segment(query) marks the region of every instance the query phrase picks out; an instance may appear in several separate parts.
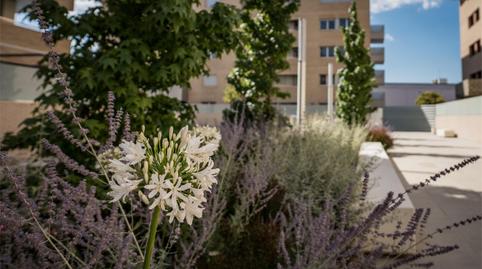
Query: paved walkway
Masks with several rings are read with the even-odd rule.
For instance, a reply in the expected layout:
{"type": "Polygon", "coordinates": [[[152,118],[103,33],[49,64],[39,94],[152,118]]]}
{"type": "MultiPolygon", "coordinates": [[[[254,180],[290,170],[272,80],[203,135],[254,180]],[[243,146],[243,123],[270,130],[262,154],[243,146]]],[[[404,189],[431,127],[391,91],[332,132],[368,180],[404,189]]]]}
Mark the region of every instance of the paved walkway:
{"type": "MultiPolygon", "coordinates": [[[[404,184],[411,185],[419,182],[427,177],[468,157],[476,155],[482,155],[482,144],[456,138],[443,138],[435,136],[430,133],[412,132],[394,132],[395,145],[388,153],[405,180],[404,184]]],[[[475,164],[472,164],[441,179],[434,184],[409,195],[416,208],[425,208],[430,207],[432,211],[427,231],[482,213],[482,159],[475,164]]],[[[435,264],[434,268],[451,269],[482,269],[482,221],[443,234],[435,238],[433,242],[442,245],[450,245],[457,244],[461,247],[454,252],[431,259],[435,264]]]]}

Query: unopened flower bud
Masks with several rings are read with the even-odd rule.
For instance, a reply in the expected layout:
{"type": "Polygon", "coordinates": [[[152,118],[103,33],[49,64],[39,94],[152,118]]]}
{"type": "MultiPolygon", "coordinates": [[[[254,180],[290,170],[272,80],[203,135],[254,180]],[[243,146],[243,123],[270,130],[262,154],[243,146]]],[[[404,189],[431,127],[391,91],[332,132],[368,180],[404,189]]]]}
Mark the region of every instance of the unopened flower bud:
{"type": "Polygon", "coordinates": [[[142,201],[143,202],[147,205],[149,205],[149,201],[146,195],[139,190],[138,193],[138,195],[142,201]]]}
{"type": "Polygon", "coordinates": [[[162,147],[165,148],[167,148],[169,146],[169,142],[166,137],[165,139],[164,137],[162,147]]]}
{"type": "Polygon", "coordinates": [[[174,132],[172,125],[169,129],[169,139],[172,140],[173,138],[173,130],[174,132]]]}
{"type": "Polygon", "coordinates": [[[159,141],[158,137],[155,137],[153,140],[154,144],[154,148],[157,148],[158,146],[159,141]]]}
{"type": "Polygon", "coordinates": [[[148,162],[149,161],[144,161],[143,169],[143,173],[144,179],[146,183],[149,181],[148,172],[148,167],[149,169],[148,162]]]}

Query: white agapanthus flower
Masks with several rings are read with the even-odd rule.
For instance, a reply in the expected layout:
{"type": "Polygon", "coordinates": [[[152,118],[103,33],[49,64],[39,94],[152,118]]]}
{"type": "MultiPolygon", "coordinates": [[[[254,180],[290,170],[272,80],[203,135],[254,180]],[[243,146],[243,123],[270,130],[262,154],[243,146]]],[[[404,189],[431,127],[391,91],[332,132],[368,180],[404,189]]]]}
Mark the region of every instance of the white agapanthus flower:
{"type": "Polygon", "coordinates": [[[208,162],[210,158],[218,148],[218,144],[209,143],[207,144],[203,144],[203,137],[194,136],[189,139],[185,152],[189,161],[195,164],[196,163],[204,163],[208,162]]]}
{"type": "Polygon", "coordinates": [[[185,126],[176,135],[171,127],[168,134],[165,138],[160,132],[157,137],[149,139],[140,133],[136,142],[123,141],[119,146],[121,154],[112,155],[107,167],[112,175],[110,181],[111,190],[108,194],[112,197],[112,201],[124,200],[131,193],[136,192],[141,200],[149,205],[149,209],[159,208],[167,214],[170,223],[175,219],[179,222],[185,222],[191,225],[194,218],[201,218],[204,207],[202,203],[206,202],[205,194],[210,191],[213,185],[217,183],[216,177],[220,170],[214,167],[212,157],[218,148],[221,137],[216,128],[210,127],[197,127],[191,131],[185,126]]]}
{"type": "Polygon", "coordinates": [[[193,173],[194,177],[199,181],[202,188],[206,190],[210,189],[212,185],[217,183],[216,177],[219,173],[219,169],[215,168],[213,168],[214,164],[213,160],[209,160],[206,166],[202,169],[197,172],[193,173]]]}
{"type": "Polygon", "coordinates": [[[152,174],[151,179],[148,184],[144,186],[145,189],[150,190],[150,191],[147,197],[150,199],[154,198],[149,208],[152,209],[157,206],[161,206],[161,208],[165,208],[164,203],[165,205],[164,199],[167,194],[164,189],[166,187],[165,184],[165,175],[160,175],[156,172],[152,174]]]}
{"type": "Polygon", "coordinates": [[[125,199],[129,194],[129,193],[137,189],[139,184],[143,180],[137,179],[131,174],[127,173],[123,174],[114,174],[110,182],[111,191],[107,193],[113,198],[112,200],[113,202],[121,200],[125,203],[125,199]]]}
{"type": "Polygon", "coordinates": [[[217,129],[218,128],[207,126],[196,126],[193,131],[197,136],[201,136],[204,140],[205,143],[210,143],[218,145],[221,139],[221,135],[217,129]]]}
{"type": "Polygon", "coordinates": [[[131,165],[136,164],[140,162],[145,159],[145,152],[144,145],[141,143],[135,143],[127,141],[124,140],[119,146],[121,149],[124,156],[121,160],[126,162],[131,165]]]}
{"type": "Polygon", "coordinates": [[[115,159],[111,159],[108,166],[110,173],[111,171],[114,175],[117,174],[122,174],[131,173],[135,172],[135,169],[119,160],[115,159]]]}
{"type": "Polygon", "coordinates": [[[194,197],[190,196],[187,201],[185,201],[181,202],[180,206],[184,212],[182,214],[188,224],[191,225],[194,217],[201,218],[203,209],[202,204],[201,206],[201,201],[199,200],[194,197]]]}

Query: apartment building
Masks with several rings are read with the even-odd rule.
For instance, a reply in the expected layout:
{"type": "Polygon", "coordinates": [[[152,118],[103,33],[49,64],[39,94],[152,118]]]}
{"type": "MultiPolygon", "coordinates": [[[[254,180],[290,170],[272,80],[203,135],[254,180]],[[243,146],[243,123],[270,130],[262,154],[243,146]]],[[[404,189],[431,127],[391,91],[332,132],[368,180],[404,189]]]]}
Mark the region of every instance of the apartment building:
{"type": "MultiPolygon", "coordinates": [[[[327,100],[328,63],[332,64],[335,71],[342,67],[335,59],[334,48],[343,46],[343,37],[341,28],[348,25],[349,21],[348,10],[352,2],[351,0],[301,0],[299,10],[294,14],[290,23],[290,30],[296,38],[298,27],[297,18],[303,18],[306,22],[306,103],[308,112],[322,112],[326,106],[327,100]]],[[[208,64],[210,75],[191,80],[191,89],[184,92],[184,100],[197,105],[200,112],[197,119],[201,122],[220,121],[220,112],[228,105],[223,101],[224,92],[227,86],[226,77],[234,66],[235,56],[231,54],[224,56],[220,59],[212,59],[208,64]]],[[[366,33],[365,46],[371,49],[372,59],[375,64],[384,64],[384,48],[380,46],[384,41],[384,27],[380,25],[370,25],[370,0],[357,0],[358,19],[366,33]]],[[[284,91],[290,93],[290,97],[282,100],[277,100],[280,109],[289,114],[295,114],[297,71],[297,59],[298,53],[297,42],[294,42],[292,50],[287,57],[290,64],[288,69],[280,73],[280,82],[279,87],[284,91]]],[[[376,70],[376,77],[379,85],[384,84],[384,70],[376,70]]],[[[208,8],[216,2],[215,0],[204,0],[204,8],[208,8]]],[[[235,0],[220,1],[231,4],[239,2],[235,0]]]]}
{"type": "MultiPolygon", "coordinates": [[[[40,58],[48,52],[48,48],[41,39],[41,34],[37,26],[24,20],[25,14],[20,12],[22,8],[31,2],[26,0],[1,0],[0,3],[0,140],[5,132],[16,131],[19,125],[25,118],[29,116],[35,105],[33,100],[39,95],[38,89],[41,82],[34,77],[40,58]]],[[[70,41],[62,41],[57,44],[56,50],[60,52],[69,52],[70,41]]],[[[70,10],[73,10],[74,0],[62,0],[58,2],[70,10]]]]}
{"type": "Polygon", "coordinates": [[[460,0],[459,12],[460,28],[460,48],[462,67],[462,82],[459,88],[459,96],[464,97],[478,95],[482,95],[482,23],[481,19],[482,5],[482,0],[460,0]]]}

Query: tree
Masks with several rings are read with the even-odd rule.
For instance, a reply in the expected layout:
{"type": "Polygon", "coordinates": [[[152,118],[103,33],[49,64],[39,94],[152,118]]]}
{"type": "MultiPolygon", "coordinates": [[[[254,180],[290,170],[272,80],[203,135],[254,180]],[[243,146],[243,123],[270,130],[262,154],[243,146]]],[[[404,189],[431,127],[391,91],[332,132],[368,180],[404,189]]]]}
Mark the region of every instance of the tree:
{"type": "Polygon", "coordinates": [[[228,77],[228,83],[232,85],[237,93],[237,99],[232,101],[230,109],[224,111],[225,119],[232,120],[237,115],[243,115],[246,121],[269,121],[274,119],[278,113],[272,105],[273,99],[286,97],[290,95],[283,92],[273,84],[279,81],[278,72],[288,68],[289,64],[286,59],[287,54],[291,49],[295,39],[289,31],[288,25],[291,19],[291,15],[298,9],[299,1],[244,0],[240,16],[242,21],[240,29],[239,43],[235,50],[236,58],[235,67],[228,77]]]}
{"type": "MultiPolygon", "coordinates": [[[[195,6],[200,4],[199,0],[110,0],[102,1],[102,6],[92,7],[82,14],[69,17],[67,8],[60,6],[55,0],[42,0],[39,4],[53,33],[54,42],[64,39],[72,40],[71,53],[60,55],[60,63],[67,76],[75,98],[80,104],[76,111],[80,117],[86,120],[84,124],[90,129],[90,134],[101,142],[107,131],[107,125],[103,116],[106,109],[108,91],[113,91],[117,99],[117,108],[121,107],[131,115],[133,130],[139,130],[142,125],[146,125],[146,133],[153,133],[157,128],[165,129],[171,126],[179,127],[193,122],[194,108],[184,102],[166,95],[171,86],[189,87],[189,79],[207,73],[206,63],[211,53],[220,55],[234,49],[236,33],[239,18],[234,7],[218,3],[208,10],[196,11],[195,6]]],[[[59,110],[57,114],[67,123],[69,119],[59,95],[63,88],[54,79],[55,73],[48,68],[48,58],[45,56],[36,75],[43,80],[42,93],[36,100],[39,105],[32,118],[23,121],[23,127],[17,135],[8,134],[3,141],[7,148],[32,147],[42,138],[50,127],[44,123],[45,111],[51,109],[59,110]]],[[[31,6],[26,8],[32,20],[37,18],[31,6]]]]}
{"type": "Polygon", "coordinates": [[[371,91],[375,84],[375,74],[369,51],[364,45],[365,37],[365,32],[361,27],[357,17],[356,1],[355,0],[349,10],[350,18],[350,23],[348,27],[342,28],[344,39],[344,50],[336,49],[336,55],[337,61],[345,65],[339,72],[340,81],[338,86],[336,106],[336,115],[349,125],[356,124],[362,124],[366,122],[367,117],[374,109],[370,107],[371,97],[371,91]]]}
{"type": "Polygon", "coordinates": [[[436,104],[445,102],[445,100],[443,96],[436,92],[430,91],[425,91],[418,96],[416,100],[416,105],[421,106],[421,105],[425,105],[436,104]]]}

